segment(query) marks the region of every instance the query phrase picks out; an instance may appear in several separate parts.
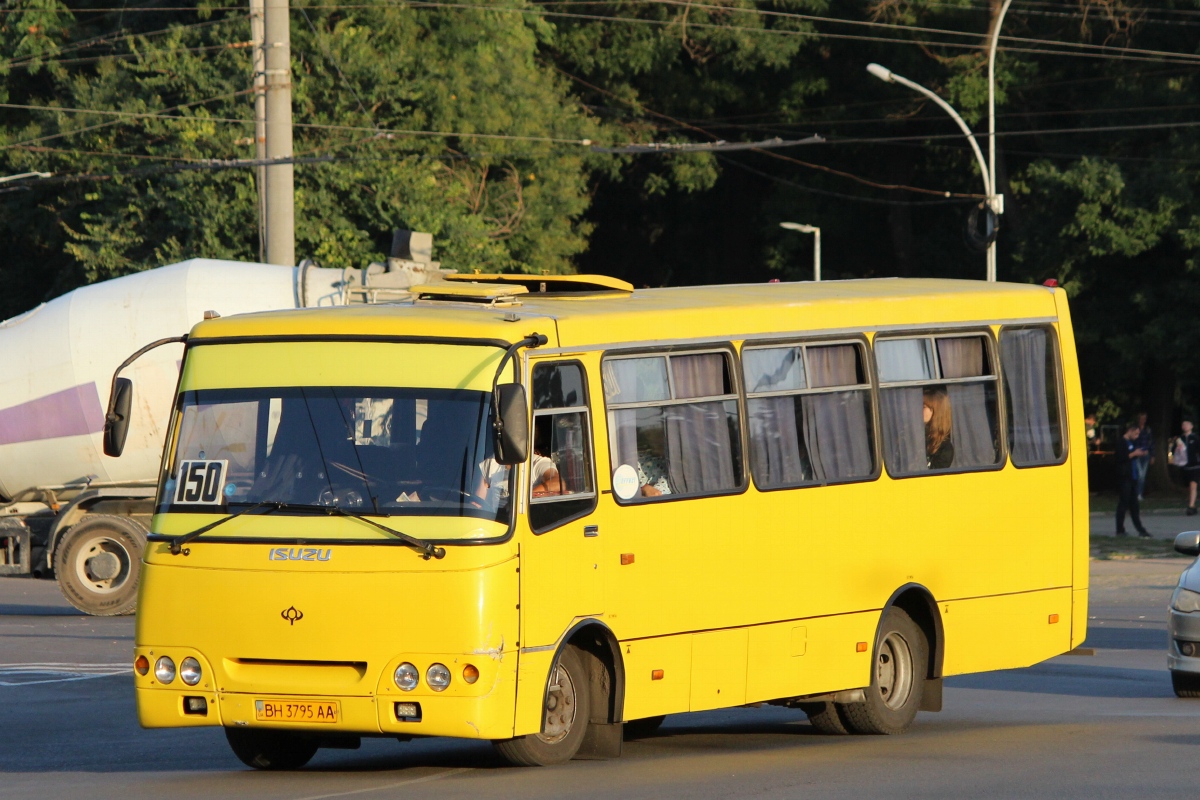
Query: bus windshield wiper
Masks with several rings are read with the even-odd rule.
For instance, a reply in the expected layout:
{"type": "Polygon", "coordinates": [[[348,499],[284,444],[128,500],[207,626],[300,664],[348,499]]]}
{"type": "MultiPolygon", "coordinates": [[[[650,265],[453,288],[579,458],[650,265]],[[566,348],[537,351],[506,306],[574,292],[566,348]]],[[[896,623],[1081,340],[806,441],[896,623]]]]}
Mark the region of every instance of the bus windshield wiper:
{"type": "Polygon", "coordinates": [[[263,501],[224,517],[193,531],[176,537],[170,541],[170,552],[174,555],[188,555],[189,550],[182,546],[187,543],[236,517],[261,509],[266,509],[265,513],[280,511],[301,511],[326,514],[332,516],[340,516],[365,522],[389,534],[402,543],[420,552],[426,561],[431,558],[442,559],[446,553],[445,548],[390,528],[372,520],[364,515],[348,511],[340,507],[309,504],[302,504],[274,501],[263,501]]]}
{"type": "Polygon", "coordinates": [[[369,518],[364,514],[351,511],[336,505],[301,504],[284,502],[273,502],[268,504],[273,510],[286,511],[298,511],[325,514],[331,516],[339,516],[357,520],[369,524],[394,537],[400,542],[420,552],[427,561],[431,558],[442,559],[446,553],[445,548],[435,545],[431,543],[385,526],[369,518]]]}
{"type": "Polygon", "coordinates": [[[341,516],[364,522],[377,528],[382,531],[395,537],[402,543],[411,547],[420,552],[425,560],[432,558],[440,559],[444,558],[446,551],[444,547],[437,546],[432,543],[390,528],[369,518],[363,514],[349,511],[338,506],[318,507],[313,508],[322,508],[332,515],[341,516]]]}
{"type": "Polygon", "coordinates": [[[239,511],[228,515],[188,533],[177,536],[170,540],[170,552],[174,555],[188,555],[190,550],[183,548],[183,545],[235,518],[260,509],[268,509],[267,513],[278,509],[280,504],[266,501],[257,503],[239,511]]]}

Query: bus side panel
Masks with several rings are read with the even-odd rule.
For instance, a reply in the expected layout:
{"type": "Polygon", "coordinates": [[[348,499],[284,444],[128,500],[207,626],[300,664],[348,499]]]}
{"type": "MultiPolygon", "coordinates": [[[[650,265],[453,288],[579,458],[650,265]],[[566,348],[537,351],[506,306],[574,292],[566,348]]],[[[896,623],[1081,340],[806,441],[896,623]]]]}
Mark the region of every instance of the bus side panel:
{"type": "Polygon", "coordinates": [[[745,704],[746,699],[747,655],[748,631],[745,627],[733,629],[700,633],[692,635],[692,670],[689,708],[692,712],[745,704]]]}
{"type": "Polygon", "coordinates": [[[521,736],[540,732],[542,725],[547,678],[555,656],[553,647],[533,652],[522,651],[519,656],[517,686],[513,736],[521,736]]]}
{"type": "Polygon", "coordinates": [[[671,713],[687,711],[690,705],[692,670],[692,643],[689,634],[640,640],[622,643],[626,684],[625,688],[624,719],[629,720],[671,713]],[[654,677],[660,669],[661,677],[654,677]]]}
{"type": "Polygon", "coordinates": [[[830,617],[804,619],[755,627],[750,630],[746,702],[753,702],[864,687],[870,683],[871,643],[874,638],[879,618],[878,610],[830,617]],[[858,643],[866,643],[867,647],[859,653],[858,643]]]}
{"type": "Polygon", "coordinates": [[[1073,592],[1069,587],[1043,591],[951,601],[940,602],[945,641],[944,676],[1029,666],[1070,650],[1071,629],[1070,618],[1073,592]]]}
{"type": "Polygon", "coordinates": [[[1058,331],[1063,375],[1068,455],[1072,476],[1072,511],[1074,536],[1073,559],[1073,584],[1076,591],[1072,621],[1072,646],[1078,646],[1086,639],[1087,616],[1087,590],[1089,586],[1090,538],[1086,437],[1081,387],[1075,343],[1066,293],[1061,289],[1055,289],[1054,293],[1059,319],[1058,331]]]}

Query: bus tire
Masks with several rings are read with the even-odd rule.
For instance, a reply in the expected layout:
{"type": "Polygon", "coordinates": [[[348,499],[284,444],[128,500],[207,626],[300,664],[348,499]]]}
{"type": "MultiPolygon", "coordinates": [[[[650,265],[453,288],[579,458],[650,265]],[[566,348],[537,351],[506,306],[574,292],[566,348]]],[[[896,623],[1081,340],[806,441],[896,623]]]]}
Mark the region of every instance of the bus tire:
{"type": "Polygon", "coordinates": [[[850,733],[839,713],[837,704],[827,701],[825,702],[804,703],[799,706],[807,715],[810,723],[818,733],[826,735],[845,735],[850,733]]]}
{"type": "Polygon", "coordinates": [[[292,732],[242,728],[225,728],[226,738],[233,752],[242,763],[255,769],[267,771],[283,771],[299,769],[309,762],[318,750],[317,741],[292,732]]]}
{"type": "Polygon", "coordinates": [[[590,716],[589,677],[579,654],[574,647],[567,645],[551,670],[546,691],[543,721],[543,732],[494,742],[494,746],[505,759],[515,766],[549,766],[565,763],[575,756],[582,744],[590,716]]]}
{"type": "Polygon", "coordinates": [[[85,517],[67,531],[56,547],[54,561],[56,580],[63,595],[77,609],[92,616],[116,616],[132,614],[136,610],[138,583],[147,530],[138,522],[127,517],[93,514],[85,517]]]}
{"type": "Polygon", "coordinates": [[[1171,678],[1173,690],[1177,697],[1184,698],[1195,698],[1200,697],[1200,675],[1193,673],[1175,671],[1171,671],[1171,678]]]}
{"type": "Polygon", "coordinates": [[[924,682],[928,669],[928,644],[921,630],[904,610],[890,606],[883,614],[876,639],[870,686],[864,690],[864,702],[842,704],[841,715],[848,729],[854,733],[892,735],[902,733],[910,726],[921,704],[924,682]]]}
{"type": "Polygon", "coordinates": [[[623,726],[623,735],[625,740],[635,740],[653,735],[661,726],[664,722],[666,717],[665,714],[651,717],[634,720],[625,722],[623,726]]]}

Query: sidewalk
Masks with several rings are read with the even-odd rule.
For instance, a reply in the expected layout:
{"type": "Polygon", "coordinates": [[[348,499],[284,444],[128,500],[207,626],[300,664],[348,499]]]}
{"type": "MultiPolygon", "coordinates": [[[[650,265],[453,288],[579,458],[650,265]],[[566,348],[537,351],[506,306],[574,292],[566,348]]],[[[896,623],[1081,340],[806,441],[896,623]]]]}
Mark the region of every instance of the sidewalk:
{"type": "MultiPolygon", "coordinates": [[[[1142,512],[1141,519],[1145,527],[1154,537],[1173,540],[1178,533],[1191,530],[1200,530],[1200,515],[1189,517],[1185,515],[1184,511],[1181,507],[1179,510],[1159,509],[1142,512]]],[[[1091,512],[1090,517],[1090,533],[1092,537],[1101,536],[1113,536],[1116,529],[1115,512],[1091,512]]],[[[1132,522],[1127,516],[1125,526],[1129,534],[1137,536],[1132,522]]]]}

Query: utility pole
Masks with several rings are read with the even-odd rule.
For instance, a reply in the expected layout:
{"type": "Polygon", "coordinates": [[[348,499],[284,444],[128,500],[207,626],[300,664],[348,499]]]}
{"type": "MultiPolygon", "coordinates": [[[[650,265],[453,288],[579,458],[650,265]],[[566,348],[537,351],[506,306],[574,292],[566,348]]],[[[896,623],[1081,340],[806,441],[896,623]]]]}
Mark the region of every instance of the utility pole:
{"type": "MultiPolygon", "coordinates": [[[[288,0],[263,0],[265,11],[265,113],[266,156],[267,160],[291,159],[293,155],[290,56],[290,24],[288,0]]],[[[294,231],[294,187],[293,164],[269,164],[266,168],[266,263],[296,266],[294,231]]]]}
{"type": "MultiPolygon", "coordinates": [[[[1012,0],[1004,0],[994,21],[989,39],[988,60],[988,76],[989,174],[990,196],[988,200],[989,208],[998,216],[1004,213],[1003,195],[998,193],[996,182],[996,152],[995,99],[995,60],[1001,26],[1012,0]]],[[[997,254],[994,238],[988,248],[987,257],[988,281],[997,281],[997,254]]]]}
{"type": "MultiPolygon", "coordinates": [[[[266,157],[266,83],[264,13],[264,0],[250,0],[251,29],[253,46],[252,53],[253,88],[254,94],[254,123],[255,159],[262,162],[266,157]]],[[[258,247],[258,261],[265,262],[266,237],[266,165],[260,165],[255,168],[257,193],[258,247]]]]}

